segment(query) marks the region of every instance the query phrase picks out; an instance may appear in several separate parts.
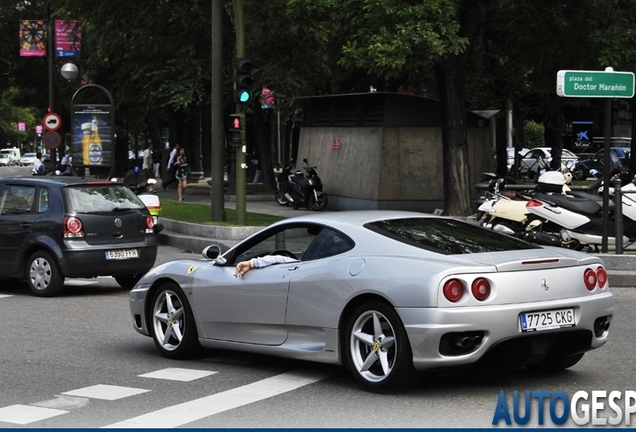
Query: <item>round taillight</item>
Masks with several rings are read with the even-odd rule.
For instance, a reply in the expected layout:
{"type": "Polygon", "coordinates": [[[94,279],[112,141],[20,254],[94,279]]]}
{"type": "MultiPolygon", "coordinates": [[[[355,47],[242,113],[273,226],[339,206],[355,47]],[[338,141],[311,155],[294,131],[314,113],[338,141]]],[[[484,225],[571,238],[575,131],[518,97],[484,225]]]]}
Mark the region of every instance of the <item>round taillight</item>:
{"type": "Polygon", "coordinates": [[[598,267],[596,274],[597,275],[598,285],[600,288],[604,288],[606,285],[608,280],[608,276],[606,270],[602,267],[598,267]]]}
{"type": "Polygon", "coordinates": [[[154,227],[154,220],[152,215],[147,215],[146,217],[146,221],[147,229],[148,227],[150,229],[154,227]]]}
{"type": "Polygon", "coordinates": [[[65,223],[66,229],[67,227],[68,232],[75,234],[79,233],[82,229],[82,223],[78,218],[72,217],[67,217],[65,223]]]}
{"type": "Polygon", "coordinates": [[[477,300],[482,301],[486,300],[489,296],[491,291],[490,283],[484,278],[478,278],[473,281],[471,285],[471,290],[472,294],[477,300]]]}
{"type": "Polygon", "coordinates": [[[597,273],[593,270],[589,268],[585,270],[584,275],[584,282],[587,289],[591,291],[595,289],[597,285],[597,273]]]}
{"type": "Polygon", "coordinates": [[[457,302],[461,297],[463,293],[463,286],[462,282],[457,279],[451,279],[444,284],[443,291],[445,297],[448,301],[453,302],[457,302]]]}

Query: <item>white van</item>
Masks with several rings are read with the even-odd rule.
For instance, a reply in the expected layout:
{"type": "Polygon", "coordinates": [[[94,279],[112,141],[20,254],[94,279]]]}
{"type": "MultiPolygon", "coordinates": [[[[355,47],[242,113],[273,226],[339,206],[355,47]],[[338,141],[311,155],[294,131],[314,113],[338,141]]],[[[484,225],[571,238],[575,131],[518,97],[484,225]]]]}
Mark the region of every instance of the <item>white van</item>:
{"type": "Polygon", "coordinates": [[[19,148],[15,148],[0,149],[0,166],[8,166],[19,165],[19,161],[21,156],[19,148]]]}

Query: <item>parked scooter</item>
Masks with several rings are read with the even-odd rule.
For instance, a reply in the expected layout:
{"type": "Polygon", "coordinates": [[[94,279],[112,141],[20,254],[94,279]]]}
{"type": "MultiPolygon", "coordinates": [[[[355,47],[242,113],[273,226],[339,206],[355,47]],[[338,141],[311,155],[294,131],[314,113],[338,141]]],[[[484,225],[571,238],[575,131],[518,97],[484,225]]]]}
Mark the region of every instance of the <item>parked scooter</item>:
{"type": "MultiPolygon", "coordinates": [[[[285,166],[277,178],[277,189],[275,195],[275,199],[278,204],[282,206],[286,206],[289,205],[289,201],[285,195],[290,191],[288,178],[292,171],[293,167],[290,163],[290,165],[285,166]]],[[[300,176],[302,176],[302,172],[299,171],[300,176]]]]}
{"type": "MultiPolygon", "coordinates": [[[[164,229],[163,224],[159,222],[159,218],[162,208],[159,197],[155,193],[153,186],[157,183],[156,179],[150,177],[146,171],[140,171],[138,166],[128,172],[121,181],[138,196],[148,209],[154,221],[154,231],[156,235],[164,229]]],[[[118,178],[112,178],[111,181],[116,182],[121,180],[118,178]]]]}
{"type": "MultiPolygon", "coordinates": [[[[585,248],[597,250],[603,240],[603,213],[602,201],[596,196],[592,197],[565,195],[554,193],[538,193],[527,203],[528,215],[528,223],[539,221],[539,225],[523,234],[524,239],[539,244],[560,246],[580,250],[585,248]]],[[[630,192],[636,192],[636,186],[632,182],[634,175],[630,170],[623,170],[618,175],[621,180],[622,204],[623,244],[628,245],[636,242],[636,195],[630,192]]],[[[615,246],[615,223],[613,207],[613,201],[610,201],[608,246],[615,246]]],[[[558,188],[558,184],[554,184],[554,191],[558,188]]]]}
{"type": "Polygon", "coordinates": [[[307,173],[306,177],[299,171],[293,174],[287,175],[288,183],[288,190],[284,195],[286,199],[290,202],[294,209],[303,206],[315,211],[321,211],[328,205],[328,197],[322,190],[323,187],[322,182],[316,171],[317,166],[309,166],[306,158],[302,160],[306,165],[304,168],[307,173]]]}

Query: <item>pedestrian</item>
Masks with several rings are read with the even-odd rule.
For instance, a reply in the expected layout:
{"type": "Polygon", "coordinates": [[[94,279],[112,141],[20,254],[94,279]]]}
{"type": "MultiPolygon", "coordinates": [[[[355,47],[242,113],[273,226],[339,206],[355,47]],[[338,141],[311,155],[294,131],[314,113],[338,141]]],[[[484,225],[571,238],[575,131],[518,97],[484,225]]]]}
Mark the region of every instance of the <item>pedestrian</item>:
{"type": "Polygon", "coordinates": [[[187,187],[187,182],[190,169],[185,154],[185,148],[180,148],[178,152],[177,158],[174,164],[176,167],[175,178],[178,182],[178,189],[177,187],[179,201],[184,201],[184,193],[187,187]]]}
{"type": "Polygon", "coordinates": [[[71,156],[71,150],[67,149],[60,163],[60,175],[65,176],[71,176],[72,174],[71,165],[72,161],[71,156]]]}
{"type": "Polygon", "coordinates": [[[168,171],[166,176],[166,180],[163,184],[164,191],[166,190],[167,186],[176,180],[175,174],[176,168],[174,164],[176,160],[180,147],[181,146],[177,143],[172,150],[169,157],[167,165],[167,169],[168,171]]]}
{"type": "Polygon", "coordinates": [[[154,177],[156,178],[160,178],[160,170],[161,156],[161,152],[158,150],[154,150],[153,148],[152,156],[152,160],[154,177]]]}
{"type": "Polygon", "coordinates": [[[152,161],[153,145],[152,143],[149,143],[147,147],[144,151],[143,155],[142,170],[149,171],[151,168],[152,161]]]}
{"type": "Polygon", "coordinates": [[[255,172],[253,180],[253,184],[256,185],[258,182],[260,178],[261,172],[261,167],[260,162],[258,158],[256,158],[252,160],[252,162],[255,166],[255,172]]]}
{"type": "Polygon", "coordinates": [[[40,175],[44,174],[44,165],[41,159],[42,159],[42,154],[41,152],[37,152],[35,161],[34,161],[32,173],[36,175],[40,175]]]}

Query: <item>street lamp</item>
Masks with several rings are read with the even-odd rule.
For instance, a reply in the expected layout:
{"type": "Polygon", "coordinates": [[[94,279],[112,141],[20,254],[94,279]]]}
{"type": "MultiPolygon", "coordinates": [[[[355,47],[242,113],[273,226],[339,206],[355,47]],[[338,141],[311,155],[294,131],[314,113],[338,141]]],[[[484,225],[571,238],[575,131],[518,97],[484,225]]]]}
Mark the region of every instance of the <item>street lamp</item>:
{"type": "Polygon", "coordinates": [[[61,67],[61,74],[66,80],[71,81],[77,78],[78,74],[78,67],[73,63],[70,62],[65,64],[61,67]]]}

